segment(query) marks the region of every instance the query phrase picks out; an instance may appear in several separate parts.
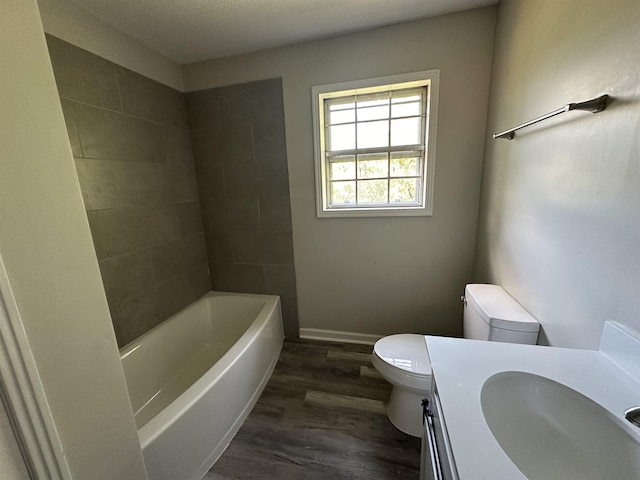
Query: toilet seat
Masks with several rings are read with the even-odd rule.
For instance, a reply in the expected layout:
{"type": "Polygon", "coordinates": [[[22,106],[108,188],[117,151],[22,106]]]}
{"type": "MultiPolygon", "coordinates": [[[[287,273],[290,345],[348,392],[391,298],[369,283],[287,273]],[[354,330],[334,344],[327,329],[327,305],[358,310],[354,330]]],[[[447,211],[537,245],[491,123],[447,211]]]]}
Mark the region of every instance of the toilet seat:
{"type": "Polygon", "coordinates": [[[382,338],[375,343],[373,351],[372,361],[376,369],[392,384],[397,384],[415,391],[424,391],[429,389],[431,378],[431,366],[426,348],[424,336],[416,334],[397,334],[382,338]]]}
{"type": "Polygon", "coordinates": [[[422,428],[422,409],[421,405],[424,399],[429,397],[431,385],[431,368],[424,336],[416,334],[397,334],[382,338],[375,343],[371,359],[373,365],[383,378],[392,384],[391,394],[386,408],[388,417],[392,424],[401,431],[418,438],[422,436],[424,432],[422,428]]]}

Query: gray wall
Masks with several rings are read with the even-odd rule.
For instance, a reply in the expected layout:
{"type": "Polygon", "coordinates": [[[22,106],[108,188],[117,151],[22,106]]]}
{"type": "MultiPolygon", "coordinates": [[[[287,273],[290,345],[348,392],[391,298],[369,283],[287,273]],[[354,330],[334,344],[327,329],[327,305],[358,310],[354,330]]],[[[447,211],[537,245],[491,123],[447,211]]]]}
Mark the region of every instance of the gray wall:
{"type": "Polygon", "coordinates": [[[27,364],[31,355],[39,376],[33,387],[37,393],[41,383],[50,415],[43,411],[43,419],[51,418],[59,441],[51,437],[53,450],[61,464],[66,464],[73,479],[118,480],[122,479],[141,480],[147,478],[128,394],[85,212],[37,5],[35,0],[22,0],[18,2],[3,2],[0,18],[0,112],[0,150],[2,154],[0,181],[0,257],[7,275],[3,280],[2,294],[13,324],[23,330],[29,344],[24,346],[27,364]]]}
{"type": "Polygon", "coordinates": [[[183,66],[185,89],[193,91],[276,77],[282,78],[297,293],[301,327],[382,335],[395,332],[418,332],[453,335],[462,333],[462,308],[459,298],[465,285],[472,277],[491,64],[492,60],[496,8],[486,8],[379,28],[363,32],[183,66]],[[436,147],[434,211],[433,217],[318,219],[315,214],[315,187],[312,131],[311,86],[423,70],[440,69],[441,77],[436,147]]]}
{"type": "Polygon", "coordinates": [[[298,337],[297,300],[293,259],[290,204],[281,79],[271,79],[262,81],[194,92],[187,94],[188,108],[199,190],[203,208],[203,215],[212,282],[214,290],[227,291],[276,294],[281,296],[285,334],[289,337],[298,337]]]}
{"type": "Polygon", "coordinates": [[[640,279],[640,66],[640,3],[635,0],[534,0],[513,0],[500,2],[492,83],[489,134],[501,131],[571,102],[582,101],[607,92],[616,99],[603,113],[570,112],[517,133],[515,140],[487,140],[476,279],[502,284],[544,326],[542,341],[558,346],[597,348],[604,321],[613,320],[640,331],[640,297],[637,286],[640,279]]]}
{"type": "Polygon", "coordinates": [[[187,118],[185,95],[52,36],[47,36],[48,44],[81,188],[116,335],[120,346],[130,342],[210,290],[207,258],[187,118]]]}

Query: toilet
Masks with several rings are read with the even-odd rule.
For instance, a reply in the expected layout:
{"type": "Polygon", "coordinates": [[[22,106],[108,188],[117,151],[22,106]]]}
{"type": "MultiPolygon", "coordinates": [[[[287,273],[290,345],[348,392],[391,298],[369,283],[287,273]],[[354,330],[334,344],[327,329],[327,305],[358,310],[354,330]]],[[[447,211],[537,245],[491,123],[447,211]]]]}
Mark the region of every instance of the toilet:
{"type": "MultiPolygon", "coordinates": [[[[381,338],[375,343],[372,355],[372,364],[382,376],[393,386],[387,409],[387,415],[392,424],[402,432],[420,438],[423,433],[421,400],[429,397],[431,382],[431,368],[424,336],[417,334],[396,334],[381,338]]],[[[536,344],[540,326],[538,322],[500,286],[485,284],[470,284],[465,287],[463,325],[464,337],[470,339],[526,344],[536,344]]]]}

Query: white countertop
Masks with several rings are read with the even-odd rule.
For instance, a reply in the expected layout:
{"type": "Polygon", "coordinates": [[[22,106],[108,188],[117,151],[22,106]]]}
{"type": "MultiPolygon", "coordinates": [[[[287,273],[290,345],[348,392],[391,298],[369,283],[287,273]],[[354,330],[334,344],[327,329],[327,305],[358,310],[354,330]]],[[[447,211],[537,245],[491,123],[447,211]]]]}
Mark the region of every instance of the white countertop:
{"type": "Polygon", "coordinates": [[[600,351],[538,346],[427,336],[426,342],[457,469],[460,480],[514,480],[526,478],[503,451],[485,421],[481,405],[481,392],[484,382],[493,375],[505,371],[521,371],[543,376],[563,384],[585,395],[609,411],[618,419],[621,427],[640,442],[640,428],[634,427],[625,420],[623,414],[627,408],[640,405],[640,384],[606,354],[600,351]]]}

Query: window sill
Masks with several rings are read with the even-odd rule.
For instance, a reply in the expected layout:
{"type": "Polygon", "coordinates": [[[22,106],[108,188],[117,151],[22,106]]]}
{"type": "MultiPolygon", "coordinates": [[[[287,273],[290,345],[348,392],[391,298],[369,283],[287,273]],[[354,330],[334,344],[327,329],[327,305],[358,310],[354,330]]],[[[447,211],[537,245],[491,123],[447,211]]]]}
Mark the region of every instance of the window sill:
{"type": "Polygon", "coordinates": [[[428,216],[432,216],[432,210],[422,207],[418,207],[414,208],[355,208],[353,209],[345,208],[326,210],[321,210],[317,211],[317,218],[340,218],[363,217],[405,217],[428,216]]]}

